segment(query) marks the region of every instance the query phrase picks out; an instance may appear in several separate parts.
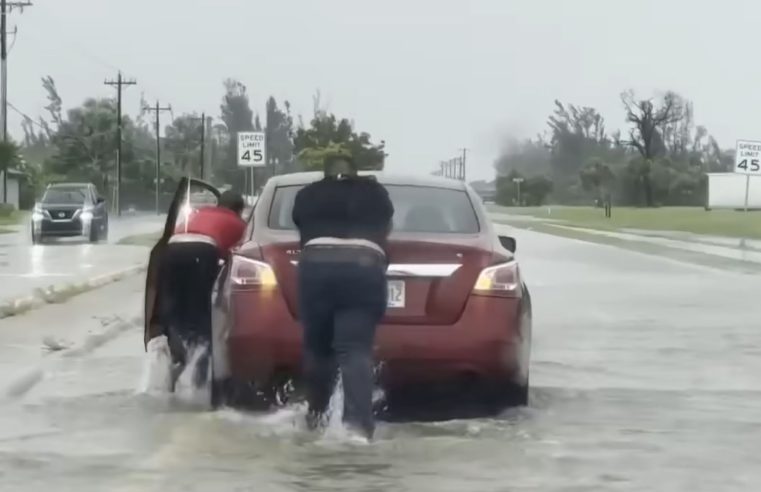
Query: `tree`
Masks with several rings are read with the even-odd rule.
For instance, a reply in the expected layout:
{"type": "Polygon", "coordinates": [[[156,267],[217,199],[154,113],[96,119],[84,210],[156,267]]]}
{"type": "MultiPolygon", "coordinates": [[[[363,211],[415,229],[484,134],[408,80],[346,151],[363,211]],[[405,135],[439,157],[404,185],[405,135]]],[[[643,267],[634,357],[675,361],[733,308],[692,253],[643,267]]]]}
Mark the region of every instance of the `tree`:
{"type": "Polygon", "coordinates": [[[220,158],[221,166],[214,170],[216,179],[224,184],[231,184],[236,191],[243,192],[245,183],[245,175],[238,166],[237,159],[237,133],[244,131],[253,131],[256,127],[254,123],[254,113],[251,108],[246,86],[239,81],[227,78],[224,82],[225,92],[221,106],[221,118],[224,124],[224,133],[227,134],[220,139],[227,142],[227,150],[220,158]]]}
{"type": "Polygon", "coordinates": [[[684,118],[685,108],[683,100],[676,94],[672,92],[667,92],[658,106],[650,99],[637,100],[632,90],[622,94],[621,98],[626,111],[626,119],[633,127],[630,131],[630,137],[629,144],[640,153],[642,160],[636,167],[644,196],[645,206],[653,206],[653,187],[651,173],[654,158],[665,154],[667,149],[663,134],[664,129],[676,124],[684,118]]]}
{"type": "Polygon", "coordinates": [[[169,125],[165,127],[165,149],[173,164],[172,168],[166,170],[166,173],[177,179],[183,175],[191,174],[195,175],[198,171],[197,167],[199,162],[200,148],[200,128],[201,123],[199,114],[194,113],[189,114],[183,114],[178,117],[169,125]]]}
{"type": "Polygon", "coordinates": [[[504,206],[538,206],[544,203],[551,192],[553,186],[552,182],[549,178],[542,176],[535,176],[526,178],[518,172],[514,170],[504,176],[498,176],[496,184],[497,191],[496,202],[504,206]]]}
{"type": "Polygon", "coordinates": [[[266,154],[269,161],[268,165],[274,174],[279,174],[285,172],[293,172],[295,169],[293,135],[293,120],[290,109],[290,103],[286,100],[284,104],[285,111],[279,109],[276,101],[274,97],[270,97],[267,102],[266,107],[266,154]]]}
{"type": "Polygon", "coordinates": [[[522,185],[521,193],[524,204],[528,206],[538,206],[543,205],[553,189],[553,184],[551,180],[544,176],[533,176],[526,179],[522,185]]]}
{"type": "Polygon", "coordinates": [[[579,195],[578,176],[583,166],[592,158],[605,156],[610,147],[610,141],[606,135],[604,119],[595,108],[587,107],[581,107],[570,104],[566,106],[556,99],[554,112],[548,119],[548,125],[550,129],[550,139],[552,178],[555,189],[561,199],[571,200],[579,195]]]}
{"type": "Polygon", "coordinates": [[[580,179],[584,190],[593,192],[595,200],[602,200],[604,194],[609,193],[615,177],[609,166],[605,164],[599,159],[593,159],[580,171],[580,179]]]}
{"type": "Polygon", "coordinates": [[[55,126],[52,130],[48,128],[48,137],[50,137],[53,132],[58,130],[63,123],[62,110],[62,100],[58,92],[54,79],[50,76],[42,77],[42,84],[44,89],[47,93],[48,105],[44,107],[50,116],[52,122],[55,126]]]}
{"type": "MultiPolygon", "coordinates": [[[[106,193],[110,190],[115,179],[116,155],[116,102],[111,99],[88,99],[81,106],[69,110],[51,137],[53,149],[50,157],[45,160],[44,172],[54,178],[88,181],[95,183],[106,193]]],[[[134,121],[128,116],[123,116],[122,125],[122,175],[125,180],[133,180],[139,188],[149,187],[153,182],[153,174],[149,179],[145,170],[148,160],[152,162],[154,143],[152,134],[148,127],[135,125],[134,121]]]]}
{"type": "Polygon", "coordinates": [[[518,202],[518,196],[517,183],[513,180],[518,179],[522,179],[523,177],[518,171],[512,170],[506,175],[498,176],[496,182],[496,203],[505,206],[513,206],[520,205],[518,202]]]}
{"type": "Polygon", "coordinates": [[[116,103],[110,99],[87,99],[82,106],[67,111],[67,118],[63,120],[51,140],[55,147],[55,153],[46,163],[46,169],[52,174],[73,179],[91,180],[106,189],[110,186],[108,176],[115,166],[116,148],[115,134],[116,126],[116,103]]]}
{"type": "Polygon", "coordinates": [[[316,111],[309,128],[302,127],[297,130],[294,140],[294,150],[302,168],[308,170],[317,170],[322,168],[324,157],[331,153],[351,156],[360,170],[379,170],[383,169],[386,154],[384,141],[377,145],[373,144],[368,133],[356,133],[348,119],[338,120],[334,114],[326,114],[316,111]]]}
{"type": "Polygon", "coordinates": [[[498,175],[506,175],[515,170],[523,175],[530,176],[551,174],[552,168],[551,160],[552,156],[549,146],[539,137],[535,139],[520,140],[513,138],[506,140],[502,148],[500,156],[496,160],[494,165],[498,175]]]}

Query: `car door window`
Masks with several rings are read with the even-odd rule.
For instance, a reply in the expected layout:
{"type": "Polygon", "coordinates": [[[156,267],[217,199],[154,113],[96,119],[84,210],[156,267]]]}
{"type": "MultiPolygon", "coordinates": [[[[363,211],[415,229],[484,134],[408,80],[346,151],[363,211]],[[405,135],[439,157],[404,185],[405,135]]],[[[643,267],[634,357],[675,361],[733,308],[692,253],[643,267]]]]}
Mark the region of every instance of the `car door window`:
{"type": "Polygon", "coordinates": [[[200,208],[217,205],[221,193],[212,185],[203,181],[193,178],[182,178],[176,190],[168,211],[164,231],[163,237],[168,239],[174,231],[178,225],[182,224],[192,212],[200,208]]]}

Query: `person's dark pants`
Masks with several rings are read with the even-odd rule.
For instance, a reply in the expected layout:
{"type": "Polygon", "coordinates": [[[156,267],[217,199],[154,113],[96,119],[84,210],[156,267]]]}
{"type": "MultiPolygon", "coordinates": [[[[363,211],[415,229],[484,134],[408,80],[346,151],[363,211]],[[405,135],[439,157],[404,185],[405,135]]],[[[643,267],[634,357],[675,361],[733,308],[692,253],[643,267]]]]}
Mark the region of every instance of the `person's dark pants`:
{"type": "Polygon", "coordinates": [[[382,255],[369,248],[341,247],[306,247],[301,255],[299,265],[299,307],[304,330],[304,368],[310,417],[321,418],[327,409],[337,378],[337,370],[340,366],[344,395],[344,407],[343,420],[346,425],[371,437],[374,431],[374,422],[372,410],[373,376],[373,349],[376,327],[385,312],[387,300],[386,261],[382,255]]]}
{"type": "Polygon", "coordinates": [[[211,360],[211,295],[219,269],[219,253],[215,246],[202,242],[168,243],[164,254],[159,275],[161,320],[166,332],[174,365],[174,380],[178,377],[196,351],[201,351],[194,379],[196,386],[205,384],[211,360]]]}

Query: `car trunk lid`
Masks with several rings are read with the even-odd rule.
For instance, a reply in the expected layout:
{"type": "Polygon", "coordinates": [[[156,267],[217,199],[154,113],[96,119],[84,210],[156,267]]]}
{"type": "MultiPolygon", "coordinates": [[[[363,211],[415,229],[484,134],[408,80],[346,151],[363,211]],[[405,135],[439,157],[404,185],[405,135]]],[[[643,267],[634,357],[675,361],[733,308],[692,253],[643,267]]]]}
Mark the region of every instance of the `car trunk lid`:
{"type": "MultiPolygon", "coordinates": [[[[459,318],[480,272],[491,261],[491,253],[485,250],[478,236],[439,235],[437,239],[410,236],[406,237],[392,237],[388,246],[390,264],[387,273],[389,281],[389,305],[384,323],[391,324],[452,324],[459,318]]],[[[263,259],[273,267],[281,290],[292,316],[298,319],[297,286],[297,268],[300,249],[295,236],[288,240],[275,242],[262,246],[263,259]]]]}

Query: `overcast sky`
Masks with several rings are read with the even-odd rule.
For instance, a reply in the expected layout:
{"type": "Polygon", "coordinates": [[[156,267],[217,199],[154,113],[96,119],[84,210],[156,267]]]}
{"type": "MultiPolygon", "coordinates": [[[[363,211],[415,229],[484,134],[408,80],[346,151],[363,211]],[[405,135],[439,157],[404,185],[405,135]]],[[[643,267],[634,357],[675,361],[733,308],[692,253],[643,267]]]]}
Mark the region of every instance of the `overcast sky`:
{"type": "MultiPolygon", "coordinates": [[[[471,148],[470,178],[490,177],[502,141],[507,136],[529,137],[543,130],[554,99],[599,108],[611,128],[624,126],[619,93],[629,87],[644,95],[671,88],[694,101],[697,123],[706,125],[724,147],[732,147],[736,138],[761,139],[761,66],[759,62],[761,3],[756,0],[381,0],[35,0],[35,6],[12,14],[10,25],[20,29],[9,59],[9,101],[31,116],[42,114],[46,99],[39,79],[47,74],[55,78],[66,108],[77,105],[88,96],[112,96],[115,90],[102,84],[120,68],[140,84],[127,90],[124,111],[137,113],[141,91],[149,99],[172,104],[176,113],[201,110],[218,117],[223,78],[235,77],[247,84],[254,109],[262,112],[268,95],[291,101],[297,113],[310,117],[314,91],[320,88],[329,110],[354,120],[358,128],[388,142],[388,169],[430,173],[438,161],[457,155],[461,147],[471,148]]],[[[21,138],[20,118],[10,113],[11,131],[21,138]]]]}

